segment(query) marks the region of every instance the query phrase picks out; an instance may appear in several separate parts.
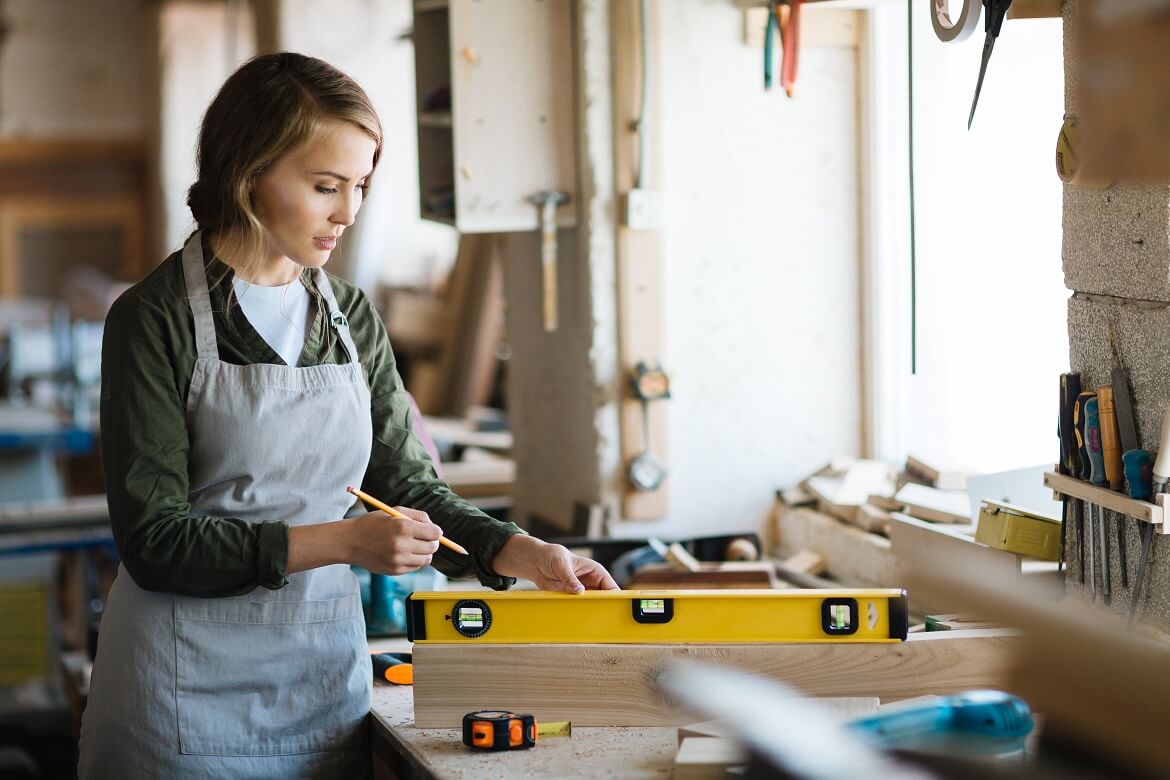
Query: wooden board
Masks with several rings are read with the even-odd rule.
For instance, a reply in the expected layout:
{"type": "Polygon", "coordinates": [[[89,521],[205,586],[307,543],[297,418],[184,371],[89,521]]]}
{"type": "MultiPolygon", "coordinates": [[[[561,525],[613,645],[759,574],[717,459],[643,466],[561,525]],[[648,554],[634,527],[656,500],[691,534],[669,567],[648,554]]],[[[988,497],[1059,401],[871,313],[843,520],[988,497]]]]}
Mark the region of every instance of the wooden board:
{"type": "Polygon", "coordinates": [[[532,713],[539,720],[571,720],[575,726],[677,726],[693,722],[693,716],[670,708],[652,688],[652,680],[664,663],[682,658],[739,668],[791,684],[811,696],[878,697],[884,701],[1005,685],[1007,664],[1018,637],[1004,630],[920,633],[899,644],[847,644],[671,646],[639,645],[461,645],[423,644],[414,645],[414,712],[416,725],[423,728],[454,728],[465,713],[478,709],[503,708],[532,713]]]}
{"type": "MultiPolygon", "coordinates": [[[[618,331],[619,359],[623,375],[631,371],[639,361],[665,360],[667,356],[664,280],[665,252],[662,230],[632,230],[619,219],[616,240],[618,331]]],[[[639,3],[611,3],[611,46],[613,54],[613,125],[614,191],[621,198],[634,187],[637,164],[637,133],[633,130],[640,113],[641,97],[640,84],[639,3]]],[[[623,378],[619,405],[622,469],[648,447],[663,466],[669,467],[668,408],[669,400],[654,402],[649,405],[649,441],[644,441],[642,404],[628,392],[623,378]]],[[[649,156],[645,168],[650,181],[640,183],[643,188],[658,191],[662,157],[660,96],[665,75],[658,58],[662,49],[659,43],[659,1],[647,2],[651,86],[648,97],[645,148],[649,156]]],[[[669,512],[670,475],[655,491],[636,491],[626,479],[620,517],[630,520],[650,520],[664,518],[669,512]]]]}
{"type": "Polygon", "coordinates": [[[725,772],[735,766],[745,765],[748,761],[748,754],[744,747],[735,739],[723,737],[690,737],[683,740],[676,755],[671,777],[675,780],[705,780],[722,777],[725,772]]]}
{"type": "Polygon", "coordinates": [[[952,526],[934,524],[895,512],[891,516],[890,537],[900,579],[909,592],[912,613],[918,614],[955,612],[956,607],[930,591],[929,584],[917,582],[916,578],[921,572],[930,570],[940,565],[954,565],[972,568],[984,572],[984,576],[1014,581],[1020,576],[1020,556],[992,548],[977,542],[969,535],[952,526]]]}
{"type": "Polygon", "coordinates": [[[770,538],[777,540],[781,556],[792,554],[802,549],[814,551],[824,558],[827,570],[835,580],[850,587],[902,587],[895,568],[895,559],[888,539],[842,523],[827,515],[806,508],[790,508],[778,503],[774,515],[775,529],[770,532],[770,538]]]}
{"type": "Polygon", "coordinates": [[[1025,585],[974,577],[973,573],[949,567],[923,573],[934,589],[962,608],[1022,629],[1013,661],[1008,670],[1008,689],[1027,700],[1034,711],[1045,713],[1044,732],[1077,746],[1085,754],[1118,762],[1112,776],[1141,776],[1164,776],[1170,763],[1170,742],[1165,737],[1166,703],[1170,698],[1170,679],[1164,671],[1170,666],[1170,644],[1164,630],[1149,638],[1127,628],[1125,618],[1071,598],[1056,602],[1050,594],[1025,585]]]}
{"type": "Polygon", "coordinates": [[[648,564],[638,569],[629,585],[630,589],[718,589],[769,588],[778,587],[774,565],[770,562],[731,562],[719,564],[699,564],[699,569],[693,572],[678,569],[668,564],[648,564]]]}
{"type": "Polygon", "coordinates": [[[967,524],[971,522],[969,502],[965,492],[939,490],[914,483],[910,483],[901,488],[895,498],[905,505],[907,513],[924,520],[941,523],[967,524]]]}

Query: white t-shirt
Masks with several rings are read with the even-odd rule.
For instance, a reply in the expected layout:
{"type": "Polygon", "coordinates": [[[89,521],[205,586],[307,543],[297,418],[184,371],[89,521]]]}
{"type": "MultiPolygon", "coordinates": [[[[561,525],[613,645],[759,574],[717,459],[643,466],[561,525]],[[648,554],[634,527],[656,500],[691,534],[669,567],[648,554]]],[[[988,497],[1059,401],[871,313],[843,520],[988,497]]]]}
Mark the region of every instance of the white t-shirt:
{"type": "Polygon", "coordinates": [[[263,339],[290,366],[297,366],[311,325],[310,314],[310,294],[299,278],[287,284],[279,286],[263,286],[247,283],[236,277],[233,281],[236,296],[245,316],[263,339]]]}

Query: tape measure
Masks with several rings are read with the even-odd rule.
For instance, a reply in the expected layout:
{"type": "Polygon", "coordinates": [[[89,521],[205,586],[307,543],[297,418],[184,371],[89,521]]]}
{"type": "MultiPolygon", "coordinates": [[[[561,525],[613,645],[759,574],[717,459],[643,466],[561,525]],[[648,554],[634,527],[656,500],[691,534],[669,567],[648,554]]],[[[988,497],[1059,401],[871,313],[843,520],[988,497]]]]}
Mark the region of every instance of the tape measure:
{"type": "Polygon", "coordinates": [[[1078,186],[1097,189],[1102,189],[1112,186],[1113,181],[1100,179],[1087,176],[1081,171],[1081,162],[1079,157],[1080,139],[1079,118],[1074,115],[1065,115],[1057,141],[1055,159],[1057,172],[1061,181],[1078,186]]]}
{"type": "Polygon", "coordinates": [[[463,743],[476,750],[493,751],[526,749],[535,745],[540,737],[571,736],[571,723],[566,721],[546,723],[538,726],[533,715],[500,710],[484,710],[466,714],[463,719],[463,743]]]}

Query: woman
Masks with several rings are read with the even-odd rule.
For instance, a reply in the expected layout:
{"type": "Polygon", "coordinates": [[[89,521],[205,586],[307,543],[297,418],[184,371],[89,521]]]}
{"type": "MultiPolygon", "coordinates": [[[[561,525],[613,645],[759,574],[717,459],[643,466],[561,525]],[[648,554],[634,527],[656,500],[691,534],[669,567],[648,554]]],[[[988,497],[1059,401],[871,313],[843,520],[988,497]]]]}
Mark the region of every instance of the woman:
{"type": "Polygon", "coordinates": [[[351,777],[365,774],[368,762],[363,730],[371,680],[360,601],[350,564],[398,575],[432,563],[450,576],[472,574],[498,590],[525,576],[546,589],[616,588],[601,565],[525,535],[518,527],[491,519],[449,492],[411,431],[409,405],[379,315],[359,290],[321,270],[360,206],[382,149],[381,126],[365,93],[352,80],[320,60],[284,52],[252,59],[227,80],[205,115],[199,144],[198,177],[187,198],[199,229],[183,247],[116,302],[108,315],[103,351],[102,446],[110,514],[123,565],[110,591],[81,736],[81,777],[351,777]],[[400,506],[407,520],[376,512],[341,520],[353,503],[345,487],[354,485],[400,506]],[[438,546],[440,529],[471,552],[463,557],[438,546]]]}

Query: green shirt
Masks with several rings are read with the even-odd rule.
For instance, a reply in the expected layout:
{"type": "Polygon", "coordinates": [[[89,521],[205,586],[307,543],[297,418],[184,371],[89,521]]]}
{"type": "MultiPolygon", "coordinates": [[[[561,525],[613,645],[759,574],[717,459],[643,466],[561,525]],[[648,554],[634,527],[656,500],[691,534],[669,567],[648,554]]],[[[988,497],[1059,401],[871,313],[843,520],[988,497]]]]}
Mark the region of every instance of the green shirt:
{"type": "MultiPolygon", "coordinates": [[[[276,590],[286,584],[289,525],[278,519],[252,524],[239,518],[196,516],[189,502],[187,398],[196,357],[193,316],[186,298],[181,255],[178,251],[115,302],[106,319],[102,357],[101,450],[112,529],[125,568],[143,589],[206,597],[241,595],[260,585],[276,590]]],[[[463,557],[440,546],[432,565],[449,576],[476,576],[484,585],[503,590],[515,581],[493,572],[489,563],[511,535],[522,532],[516,525],[495,520],[454,494],[438,476],[426,451],[412,431],[410,406],[382,320],[363,291],[337,277],[329,276],[339,308],[347,318],[371,394],[373,449],[361,489],[388,503],[422,510],[471,553],[463,557]]],[[[238,365],[284,362],[246,320],[234,296],[231,267],[212,257],[206,267],[220,359],[238,365]]],[[[350,359],[334,329],[327,326],[324,304],[306,272],[301,275],[314,303],[314,318],[301,358],[301,366],[342,363],[350,359]]]]}

